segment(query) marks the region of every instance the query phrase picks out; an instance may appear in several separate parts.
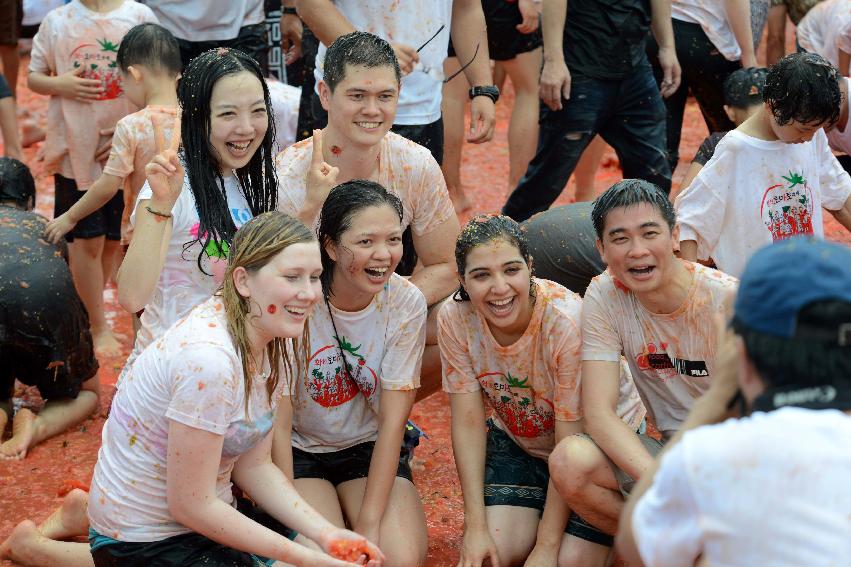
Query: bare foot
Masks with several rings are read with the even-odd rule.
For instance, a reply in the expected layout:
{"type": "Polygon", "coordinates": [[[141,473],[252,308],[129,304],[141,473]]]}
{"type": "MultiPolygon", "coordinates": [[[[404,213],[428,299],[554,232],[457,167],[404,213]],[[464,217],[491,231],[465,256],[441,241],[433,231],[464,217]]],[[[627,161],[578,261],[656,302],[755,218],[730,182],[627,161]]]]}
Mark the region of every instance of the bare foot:
{"type": "Polygon", "coordinates": [[[13,420],[13,433],[12,437],[0,446],[0,460],[20,460],[26,457],[26,456],[34,435],[36,415],[30,409],[24,408],[17,412],[13,420]]]}
{"type": "Polygon", "coordinates": [[[64,499],[60,507],[53,512],[39,528],[41,534],[50,539],[57,540],[63,540],[86,535],[89,525],[87,517],[87,509],[88,495],[85,491],[78,489],[73,489],[64,499]]]}
{"type": "Polygon", "coordinates": [[[20,122],[21,126],[21,143],[23,147],[28,147],[34,144],[45,140],[46,136],[45,130],[39,127],[37,123],[34,119],[25,119],[20,122]]]}
{"type": "Polygon", "coordinates": [[[99,332],[92,331],[94,346],[94,350],[97,357],[111,357],[120,356],[122,345],[115,337],[110,329],[107,328],[99,332]]]}
{"type": "Polygon", "coordinates": [[[468,212],[473,209],[473,204],[463,192],[456,190],[449,191],[450,198],[458,215],[468,212]]]}
{"type": "Polygon", "coordinates": [[[6,540],[0,546],[0,559],[6,559],[15,561],[24,564],[28,564],[25,559],[30,555],[28,550],[42,537],[34,523],[29,520],[24,520],[17,525],[6,540]]]}

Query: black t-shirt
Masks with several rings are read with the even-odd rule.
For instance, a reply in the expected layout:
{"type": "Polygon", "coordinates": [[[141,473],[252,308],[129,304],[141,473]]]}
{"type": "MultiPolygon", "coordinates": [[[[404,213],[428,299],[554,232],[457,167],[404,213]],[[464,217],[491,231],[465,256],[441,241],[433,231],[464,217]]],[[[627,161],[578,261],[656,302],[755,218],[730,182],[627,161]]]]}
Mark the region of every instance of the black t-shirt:
{"type": "Polygon", "coordinates": [[[67,262],[67,251],[64,242],[59,246],[46,242],[42,237],[46,223],[44,218],[34,213],[0,205],[0,351],[13,352],[17,349],[29,352],[41,352],[50,359],[43,361],[42,371],[50,362],[59,365],[62,373],[86,379],[97,370],[97,363],[94,357],[87,313],[76,291],[67,262]]]}
{"type": "Polygon", "coordinates": [[[650,0],[569,0],[567,10],[563,44],[567,66],[571,74],[577,73],[598,79],[621,79],[646,60],[645,43],[650,30],[651,14],[650,0]]]}
{"type": "Polygon", "coordinates": [[[600,274],[606,268],[595,245],[596,235],[591,219],[592,202],[580,202],[554,208],[536,215],[521,224],[525,228],[533,261],[534,274],[538,277],[554,281],[583,296],[592,278],[600,274]]]}
{"type": "Polygon", "coordinates": [[[8,98],[13,96],[12,92],[4,75],[0,72],[0,99],[8,98]]]}
{"type": "Polygon", "coordinates": [[[727,132],[715,132],[709,135],[703,142],[697,151],[696,155],[692,161],[701,165],[705,166],[712,157],[717,146],[721,139],[725,136],[727,132]]]}

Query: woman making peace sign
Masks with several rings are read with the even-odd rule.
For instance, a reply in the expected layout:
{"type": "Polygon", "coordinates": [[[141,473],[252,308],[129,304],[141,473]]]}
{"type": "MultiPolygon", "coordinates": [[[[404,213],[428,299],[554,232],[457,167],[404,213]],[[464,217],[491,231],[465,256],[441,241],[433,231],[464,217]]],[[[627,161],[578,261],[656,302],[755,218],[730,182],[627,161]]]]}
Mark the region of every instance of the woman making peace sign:
{"type": "Polygon", "coordinates": [[[146,169],[148,183],[141,189],[131,221],[134,225],[134,236],[118,275],[118,298],[124,308],[132,312],[144,311],[134,350],[128,361],[127,367],[143,349],[197,304],[209,297],[219,282],[232,238],[238,227],[255,215],[276,209],[277,188],[272,161],[273,126],[268,89],[256,62],[238,50],[219,48],[204,53],[193,60],[186,69],[177,91],[181,112],[167,147],[162,124],[154,123],[158,154],[146,169]]]}

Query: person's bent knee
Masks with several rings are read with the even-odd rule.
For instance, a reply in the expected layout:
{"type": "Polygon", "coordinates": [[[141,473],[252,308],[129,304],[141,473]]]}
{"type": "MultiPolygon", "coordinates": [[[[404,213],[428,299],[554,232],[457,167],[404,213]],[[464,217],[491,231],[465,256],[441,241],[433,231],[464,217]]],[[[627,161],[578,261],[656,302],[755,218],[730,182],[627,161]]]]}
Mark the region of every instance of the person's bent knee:
{"type": "Polygon", "coordinates": [[[562,496],[566,499],[576,496],[587,484],[592,474],[600,466],[600,452],[590,439],[577,435],[573,435],[562,440],[553,451],[549,459],[549,468],[551,477],[562,496]]]}

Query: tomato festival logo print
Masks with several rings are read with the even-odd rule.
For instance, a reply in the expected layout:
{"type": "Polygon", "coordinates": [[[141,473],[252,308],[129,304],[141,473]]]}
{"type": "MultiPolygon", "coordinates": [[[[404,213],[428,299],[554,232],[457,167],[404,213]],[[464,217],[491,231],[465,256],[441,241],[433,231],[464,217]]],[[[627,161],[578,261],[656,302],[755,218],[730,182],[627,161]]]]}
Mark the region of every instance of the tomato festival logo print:
{"type": "Polygon", "coordinates": [[[116,61],[116,57],[118,49],[118,44],[113,43],[107,39],[98,39],[97,44],[87,43],[77,46],[71,53],[74,69],[84,68],[82,78],[100,80],[103,91],[95,100],[114,100],[123,94],[120,73],[116,61]]]}
{"type": "Polygon", "coordinates": [[[477,376],[477,380],[481,381],[494,409],[511,433],[517,437],[532,438],[550,433],[554,427],[554,405],[548,400],[540,398],[536,400],[526,392],[531,390],[528,377],[521,380],[508,373],[496,372],[488,372],[477,376]]]}
{"type": "Polygon", "coordinates": [[[360,392],[368,401],[372,401],[378,381],[377,375],[373,369],[367,365],[364,357],[358,352],[362,345],[354,346],[343,336],[338,339],[339,345],[325,345],[312,355],[309,362],[310,372],[307,378],[307,390],[312,399],[320,405],[326,408],[339,406],[355,398],[360,392]],[[350,359],[354,359],[355,363],[349,362],[350,376],[342,359],[340,351],[348,354],[350,359]]]}
{"type": "Polygon", "coordinates": [[[664,381],[676,375],[683,375],[694,378],[709,377],[708,369],[705,361],[695,361],[682,359],[670,356],[667,351],[668,343],[660,341],[658,347],[653,341],[645,345],[643,352],[636,356],[636,364],[640,370],[645,371],[654,370],[659,378],[664,381]]]}
{"type": "Polygon", "coordinates": [[[764,194],[760,210],[761,219],[771,233],[773,241],[782,240],[797,235],[813,235],[813,203],[812,192],[802,174],[789,171],[788,176],[781,176],[788,184],[779,184],[769,187],[764,194]]]}

